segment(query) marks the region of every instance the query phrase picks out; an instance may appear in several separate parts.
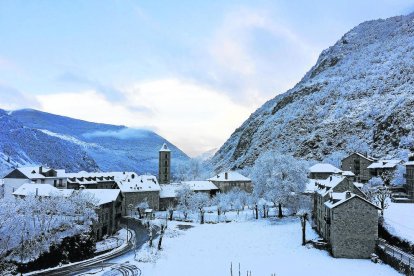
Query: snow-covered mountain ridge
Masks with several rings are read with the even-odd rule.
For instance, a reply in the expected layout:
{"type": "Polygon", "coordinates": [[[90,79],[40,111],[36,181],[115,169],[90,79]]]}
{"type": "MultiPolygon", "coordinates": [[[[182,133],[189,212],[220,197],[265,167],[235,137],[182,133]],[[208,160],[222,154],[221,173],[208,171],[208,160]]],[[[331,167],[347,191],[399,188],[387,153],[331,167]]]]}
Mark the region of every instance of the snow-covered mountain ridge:
{"type": "Polygon", "coordinates": [[[316,63],[297,85],[291,89],[269,101],[252,114],[228,139],[211,160],[214,167],[218,170],[251,166],[262,153],[271,150],[307,159],[320,160],[340,157],[353,150],[358,150],[379,156],[397,156],[414,146],[413,125],[414,101],[414,13],[406,16],[399,16],[387,19],[364,22],[347,33],[334,45],[321,53],[316,63]]]}
{"type": "Polygon", "coordinates": [[[179,149],[152,131],[139,129],[133,129],[121,126],[94,123],[56,115],[29,109],[20,110],[9,112],[0,109],[0,177],[12,167],[28,164],[41,164],[74,172],[82,170],[89,171],[135,171],[139,173],[158,173],[158,152],[163,143],[167,142],[173,153],[173,164],[182,161],[189,160],[188,156],[179,149]]]}

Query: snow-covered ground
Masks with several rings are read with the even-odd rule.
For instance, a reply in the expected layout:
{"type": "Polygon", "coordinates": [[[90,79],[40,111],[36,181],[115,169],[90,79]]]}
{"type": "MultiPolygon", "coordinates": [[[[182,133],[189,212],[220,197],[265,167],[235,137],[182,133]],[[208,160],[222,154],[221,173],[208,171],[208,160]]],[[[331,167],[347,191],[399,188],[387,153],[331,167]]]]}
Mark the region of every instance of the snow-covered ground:
{"type": "Polygon", "coordinates": [[[126,241],[127,237],[127,230],[125,229],[120,229],[116,234],[96,243],[96,248],[95,253],[103,252],[106,251],[111,250],[123,245],[126,241]]]}
{"type": "MultiPolygon", "coordinates": [[[[233,275],[238,275],[238,264],[240,263],[242,275],[246,275],[247,270],[251,271],[253,275],[270,275],[274,273],[280,275],[399,275],[396,271],[386,265],[373,263],[369,260],[360,260],[338,259],[333,258],[325,251],[301,246],[301,226],[298,218],[291,217],[280,220],[275,218],[238,222],[200,225],[195,223],[169,222],[168,228],[163,241],[163,250],[158,255],[146,258],[154,262],[140,262],[134,261],[134,253],[116,259],[116,263],[125,263],[129,261],[128,265],[135,265],[142,270],[142,275],[162,276],[167,275],[196,275],[200,276],[207,275],[230,275],[230,264],[233,263],[233,275]],[[178,225],[189,225],[194,227],[186,230],[179,230],[178,225]]],[[[308,239],[317,238],[316,234],[308,225],[307,234],[308,239]]],[[[149,251],[147,245],[136,255],[141,259],[149,251]]],[[[158,238],[153,242],[156,246],[158,238]]],[[[110,267],[104,271],[110,271],[110,267]]],[[[156,252],[156,248],[151,251],[156,252]]]]}
{"type": "Polygon", "coordinates": [[[393,203],[391,202],[388,208],[384,210],[384,219],[385,225],[388,231],[392,234],[408,241],[414,244],[414,204],[408,203],[393,203]]]}

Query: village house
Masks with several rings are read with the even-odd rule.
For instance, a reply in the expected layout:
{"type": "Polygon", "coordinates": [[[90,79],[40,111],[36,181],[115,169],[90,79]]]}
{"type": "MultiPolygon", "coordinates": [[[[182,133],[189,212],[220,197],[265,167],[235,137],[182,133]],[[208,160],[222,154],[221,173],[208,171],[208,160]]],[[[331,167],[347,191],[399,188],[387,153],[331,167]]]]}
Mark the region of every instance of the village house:
{"type": "Polygon", "coordinates": [[[45,197],[55,196],[64,197],[68,197],[77,192],[87,193],[92,195],[97,201],[97,207],[96,211],[98,219],[93,222],[92,229],[95,239],[100,240],[105,235],[110,235],[119,230],[122,210],[122,196],[119,189],[93,189],[89,190],[83,189],[77,191],[72,189],[59,189],[54,187],[49,184],[41,184],[25,183],[18,188],[12,193],[17,198],[23,198],[28,196],[45,197]]]}
{"type": "MultiPolygon", "coordinates": [[[[393,159],[391,160],[379,160],[374,162],[370,165],[368,166],[369,172],[370,170],[371,177],[385,177],[385,179],[387,175],[390,176],[396,171],[398,165],[403,164],[402,160],[397,159],[393,159]]],[[[385,183],[388,185],[391,183],[385,183]]]]}
{"type": "Polygon", "coordinates": [[[49,184],[57,188],[66,188],[67,183],[67,179],[66,175],[65,170],[57,170],[41,166],[34,167],[23,167],[14,169],[3,178],[4,192],[4,198],[12,197],[13,192],[18,188],[25,183],[49,184]]]}
{"type": "Polygon", "coordinates": [[[177,196],[178,190],[187,187],[195,193],[204,193],[211,197],[215,195],[219,191],[218,187],[214,185],[211,181],[184,181],[180,183],[161,184],[160,199],[160,210],[166,210],[170,207],[176,207],[178,203],[178,199],[177,196]]]}
{"type": "Polygon", "coordinates": [[[319,233],[324,233],[322,232],[326,230],[323,228],[324,218],[324,204],[329,198],[329,193],[339,193],[349,191],[362,197],[365,197],[365,194],[360,190],[361,186],[359,184],[355,183],[349,178],[345,176],[334,175],[324,180],[320,180],[316,182],[316,188],[314,193],[314,197],[313,218],[314,226],[319,233]]]}
{"type": "Polygon", "coordinates": [[[235,171],[230,170],[230,171],[220,173],[215,176],[208,179],[208,181],[210,181],[215,185],[218,187],[221,192],[227,192],[236,187],[237,187],[249,193],[251,193],[253,189],[252,183],[251,179],[248,178],[235,171]]]}
{"type": "Polygon", "coordinates": [[[117,183],[118,187],[121,191],[123,195],[124,199],[123,204],[123,215],[133,214],[137,214],[137,205],[142,202],[147,202],[150,209],[159,210],[160,190],[161,190],[156,177],[152,175],[139,175],[139,176],[134,173],[125,173],[122,177],[118,178],[117,183]]]}
{"type": "Polygon", "coordinates": [[[314,227],[320,235],[330,246],[333,257],[350,258],[369,258],[370,254],[374,252],[376,241],[378,237],[378,212],[379,208],[365,199],[365,194],[360,190],[362,184],[355,183],[348,177],[341,175],[334,175],[325,180],[316,182],[317,187],[314,198],[313,217],[314,227]]]}
{"type": "Polygon", "coordinates": [[[411,202],[414,202],[414,155],[410,155],[409,158],[408,162],[407,162],[404,164],[406,168],[406,173],[404,174],[405,180],[406,178],[406,183],[405,187],[408,198],[409,200],[410,198],[411,202]]]}
{"type": "Polygon", "coordinates": [[[324,214],[323,227],[325,230],[321,232],[323,237],[330,245],[332,256],[339,258],[370,258],[371,254],[375,252],[375,248],[378,237],[378,226],[379,212],[380,208],[358,195],[354,194],[349,191],[339,193],[330,193],[329,200],[324,203],[324,214]]]}
{"type": "Polygon", "coordinates": [[[341,174],[342,172],[343,171],[330,164],[326,163],[319,163],[312,166],[307,170],[309,171],[308,178],[311,179],[326,179],[332,175],[337,174],[341,174]]]}
{"type": "Polygon", "coordinates": [[[120,172],[88,172],[83,171],[76,173],[66,173],[67,181],[67,189],[79,189],[82,187],[88,189],[114,189],[118,188],[117,183],[117,179],[121,177],[122,173],[120,172]]]}
{"type": "Polygon", "coordinates": [[[371,164],[377,161],[378,160],[372,157],[371,157],[366,154],[365,155],[357,152],[355,152],[344,158],[341,162],[341,169],[344,171],[350,171],[355,174],[355,179],[357,182],[366,183],[371,179],[371,174],[369,169],[368,168],[371,164]]]}

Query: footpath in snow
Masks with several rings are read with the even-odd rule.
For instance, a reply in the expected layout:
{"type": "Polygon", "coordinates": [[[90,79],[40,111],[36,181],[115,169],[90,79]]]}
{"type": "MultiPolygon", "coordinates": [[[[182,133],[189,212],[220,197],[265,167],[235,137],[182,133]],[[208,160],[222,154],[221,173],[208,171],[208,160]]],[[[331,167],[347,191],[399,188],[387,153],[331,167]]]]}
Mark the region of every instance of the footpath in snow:
{"type": "MultiPolygon", "coordinates": [[[[134,260],[134,253],[121,257],[115,261],[120,264],[135,265],[142,270],[142,275],[162,276],[167,275],[190,275],[207,276],[230,275],[230,264],[233,263],[233,275],[238,275],[238,266],[240,262],[242,275],[246,275],[247,270],[251,271],[253,275],[297,275],[399,275],[395,270],[386,265],[373,263],[369,260],[336,259],[331,257],[328,252],[301,245],[301,226],[298,218],[291,217],[280,220],[275,218],[252,221],[201,225],[196,223],[170,222],[163,241],[163,250],[155,255],[156,249],[150,249],[145,245],[137,255],[137,259],[145,260],[150,262],[138,262],[134,260]],[[189,225],[184,228],[180,225],[189,225]]],[[[318,237],[308,224],[307,239],[312,239],[318,237]]],[[[109,273],[110,267],[100,274],[109,273]]]]}

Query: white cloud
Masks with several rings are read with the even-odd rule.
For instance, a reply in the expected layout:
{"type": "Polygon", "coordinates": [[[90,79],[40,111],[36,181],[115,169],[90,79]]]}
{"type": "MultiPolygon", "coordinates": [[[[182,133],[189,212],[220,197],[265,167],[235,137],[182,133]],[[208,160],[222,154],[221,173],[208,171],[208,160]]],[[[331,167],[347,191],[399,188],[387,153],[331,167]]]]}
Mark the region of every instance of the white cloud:
{"type": "Polygon", "coordinates": [[[126,125],[132,127],[143,127],[155,129],[158,133],[178,146],[190,155],[195,155],[220,146],[231,134],[235,128],[239,126],[256,107],[250,108],[233,103],[223,92],[206,88],[197,84],[175,79],[162,79],[138,83],[119,90],[124,92],[125,102],[111,102],[101,94],[95,91],[63,93],[37,96],[43,110],[49,112],[96,122],[101,122],[126,125]],[[133,108],[142,106],[152,111],[150,114],[137,111],[133,108]]]}

